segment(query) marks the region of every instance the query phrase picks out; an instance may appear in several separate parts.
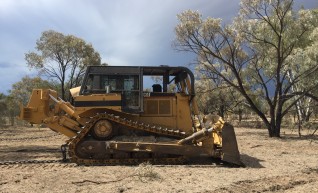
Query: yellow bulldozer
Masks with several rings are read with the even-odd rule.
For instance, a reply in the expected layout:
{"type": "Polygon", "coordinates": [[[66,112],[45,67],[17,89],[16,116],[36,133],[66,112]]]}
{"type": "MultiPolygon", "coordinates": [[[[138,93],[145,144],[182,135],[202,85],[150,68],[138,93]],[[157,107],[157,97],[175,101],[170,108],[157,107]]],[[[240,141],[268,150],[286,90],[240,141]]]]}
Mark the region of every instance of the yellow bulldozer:
{"type": "Polygon", "coordinates": [[[64,146],[67,150],[70,161],[82,165],[96,165],[137,164],[143,162],[149,162],[155,164],[178,164],[190,159],[205,157],[217,158],[232,164],[242,165],[233,126],[223,121],[220,117],[211,115],[202,117],[199,112],[195,96],[194,76],[190,69],[183,67],[155,66],[88,66],[81,86],[70,90],[72,97],[71,103],[58,98],[57,92],[49,89],[34,89],[27,107],[21,106],[20,119],[25,120],[33,124],[44,124],[52,130],[63,134],[69,138],[64,146]],[[154,84],[151,91],[144,89],[144,85],[148,84],[148,79],[152,76],[160,77],[162,84],[154,84]],[[169,86],[174,84],[174,90],[169,86]]]}

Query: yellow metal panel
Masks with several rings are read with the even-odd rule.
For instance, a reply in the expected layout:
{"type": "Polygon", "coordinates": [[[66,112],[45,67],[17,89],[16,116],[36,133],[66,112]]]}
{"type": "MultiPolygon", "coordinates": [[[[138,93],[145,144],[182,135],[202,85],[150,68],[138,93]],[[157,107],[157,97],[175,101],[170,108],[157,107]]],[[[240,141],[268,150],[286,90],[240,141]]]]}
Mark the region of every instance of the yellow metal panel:
{"type": "Polygon", "coordinates": [[[81,95],[74,98],[74,101],[108,101],[106,100],[112,101],[117,100],[121,100],[121,94],[114,93],[110,93],[108,94],[99,94],[85,95],[81,95]]]}
{"type": "Polygon", "coordinates": [[[55,131],[65,135],[69,137],[70,138],[75,137],[77,135],[76,132],[73,131],[65,127],[59,125],[55,122],[56,123],[52,123],[46,124],[49,128],[55,131]]]}
{"type": "Polygon", "coordinates": [[[51,111],[50,106],[51,103],[49,99],[49,94],[50,94],[55,97],[57,97],[57,95],[56,91],[51,90],[37,89],[32,90],[32,94],[28,104],[26,107],[21,106],[20,109],[21,113],[20,114],[20,119],[29,121],[31,123],[35,123],[37,124],[42,123],[42,119],[43,120],[47,117],[52,116],[55,112],[51,111]]]}
{"type": "Polygon", "coordinates": [[[189,96],[180,94],[177,94],[177,127],[182,130],[188,133],[192,133],[192,123],[190,107],[189,102],[189,96]]]}
{"type": "MultiPolygon", "coordinates": [[[[121,101],[121,94],[115,93],[109,93],[107,94],[99,94],[85,95],[81,95],[74,98],[74,102],[87,102],[110,101],[108,102],[117,101],[121,101]]],[[[85,106],[79,106],[75,107],[75,111],[79,114],[81,114],[88,110],[97,109],[106,108],[118,111],[121,111],[121,106],[110,106],[106,105],[102,106],[90,106],[88,102],[87,104],[89,105],[85,106]]]]}
{"type": "Polygon", "coordinates": [[[174,129],[177,128],[176,119],[176,117],[167,117],[151,116],[144,116],[139,118],[140,122],[142,122],[147,124],[160,125],[168,127],[166,128],[170,128],[174,129]]]}

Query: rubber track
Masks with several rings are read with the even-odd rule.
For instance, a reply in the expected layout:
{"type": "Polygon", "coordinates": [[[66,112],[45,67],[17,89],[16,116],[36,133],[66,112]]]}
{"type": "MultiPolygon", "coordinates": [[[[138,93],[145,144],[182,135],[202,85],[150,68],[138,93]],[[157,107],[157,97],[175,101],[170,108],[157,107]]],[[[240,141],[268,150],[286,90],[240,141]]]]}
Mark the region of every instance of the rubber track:
{"type": "Polygon", "coordinates": [[[166,128],[163,128],[159,126],[155,126],[142,123],[134,122],[120,117],[113,114],[102,113],[95,116],[91,118],[91,119],[78,134],[77,136],[72,139],[69,143],[69,154],[71,162],[76,163],[80,165],[135,165],[144,162],[149,162],[153,164],[183,164],[187,159],[183,156],[172,158],[136,158],[116,159],[110,158],[112,159],[105,159],[101,160],[93,159],[88,159],[81,158],[76,155],[76,147],[79,142],[84,139],[95,123],[101,119],[106,119],[110,121],[118,123],[124,126],[143,131],[149,132],[166,136],[172,136],[178,138],[182,138],[187,137],[186,133],[178,130],[174,130],[166,128]]]}

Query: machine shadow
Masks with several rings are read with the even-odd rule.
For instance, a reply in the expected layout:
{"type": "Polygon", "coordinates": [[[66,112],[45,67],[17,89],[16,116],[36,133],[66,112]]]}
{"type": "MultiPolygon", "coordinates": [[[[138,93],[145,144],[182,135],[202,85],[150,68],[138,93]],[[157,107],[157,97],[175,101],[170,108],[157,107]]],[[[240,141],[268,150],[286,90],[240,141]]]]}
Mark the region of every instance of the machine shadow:
{"type": "Polygon", "coordinates": [[[238,165],[231,163],[225,162],[220,159],[216,158],[196,158],[188,159],[188,162],[186,163],[186,167],[219,167],[238,168],[266,168],[259,162],[263,162],[264,160],[259,159],[245,154],[241,154],[240,156],[242,164],[243,165],[238,165]]]}
{"type": "Polygon", "coordinates": [[[259,159],[255,157],[250,156],[245,154],[241,154],[241,156],[240,154],[241,160],[245,166],[245,167],[252,168],[266,168],[259,162],[263,162],[264,160],[259,159]]]}
{"type": "Polygon", "coordinates": [[[9,147],[0,149],[0,162],[9,161],[33,160],[37,159],[48,158],[59,158],[59,156],[62,160],[62,154],[60,148],[56,147],[51,147],[35,145],[25,145],[21,146],[9,147]]]}

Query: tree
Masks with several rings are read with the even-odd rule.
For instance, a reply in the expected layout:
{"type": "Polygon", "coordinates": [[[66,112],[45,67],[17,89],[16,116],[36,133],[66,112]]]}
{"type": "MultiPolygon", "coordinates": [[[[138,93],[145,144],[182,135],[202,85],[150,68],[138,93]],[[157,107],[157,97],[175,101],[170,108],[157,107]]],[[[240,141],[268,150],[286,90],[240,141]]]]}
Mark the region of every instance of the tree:
{"type": "MultiPolygon", "coordinates": [[[[288,70],[288,75],[289,79],[293,79],[295,72],[295,70],[298,74],[301,69],[302,71],[302,65],[306,65],[317,64],[318,58],[318,52],[317,54],[318,44],[317,40],[318,36],[318,29],[317,27],[309,34],[309,38],[305,39],[300,45],[292,54],[292,57],[288,58],[291,60],[296,60],[298,64],[298,65],[293,68],[293,70],[288,70]]],[[[300,123],[307,122],[309,121],[309,117],[313,112],[313,106],[315,106],[314,102],[311,97],[304,96],[299,100],[295,103],[296,114],[297,114],[300,123]]],[[[299,82],[295,84],[291,87],[291,88],[293,92],[297,92],[306,89],[308,85],[307,82],[299,82]]],[[[311,11],[317,15],[318,13],[318,9],[316,9],[311,11]]],[[[302,14],[309,14],[303,11],[302,11],[302,14]]],[[[316,19],[315,23],[318,23],[317,18],[316,19]]]]}
{"type": "Polygon", "coordinates": [[[44,31],[41,36],[36,43],[36,50],[39,52],[29,52],[25,54],[25,58],[29,67],[33,68],[38,69],[41,75],[43,74],[51,78],[55,79],[59,81],[61,85],[61,96],[65,101],[67,90],[70,88],[80,85],[80,84],[87,65],[101,65],[101,59],[99,53],[95,51],[91,44],[88,44],[83,40],[79,38],[72,35],[65,35],[61,33],[50,30],[48,31],[44,31]]]}
{"type": "Polygon", "coordinates": [[[7,110],[6,97],[8,96],[4,95],[6,94],[0,93],[0,125],[5,125],[6,121],[5,117],[7,110]]]}
{"type": "Polygon", "coordinates": [[[295,53],[302,47],[309,47],[316,43],[317,39],[308,40],[310,36],[317,28],[317,13],[310,10],[301,10],[297,13],[292,10],[293,0],[253,0],[255,1],[242,0],[239,16],[234,19],[232,24],[226,25],[222,25],[220,19],[210,18],[203,20],[201,15],[197,12],[193,11],[186,11],[178,15],[179,23],[176,27],[176,35],[175,46],[177,50],[193,52],[197,54],[198,58],[197,62],[201,69],[209,74],[216,75],[229,86],[236,90],[244,98],[247,105],[262,119],[268,130],[270,137],[280,137],[280,132],[282,119],[295,104],[303,97],[308,96],[317,99],[313,94],[317,87],[318,81],[315,77],[318,68],[317,61],[313,62],[295,61],[295,53]],[[292,87],[299,83],[303,84],[307,83],[307,87],[293,92],[292,87]],[[287,72],[292,72],[294,76],[289,76],[287,72]],[[260,101],[264,101],[260,107],[259,103],[260,101]],[[304,41],[308,45],[301,45],[304,41]],[[266,109],[268,109],[268,118],[266,109]]]}
{"type": "Polygon", "coordinates": [[[196,69],[197,72],[196,75],[199,79],[196,82],[195,89],[196,89],[198,105],[201,112],[205,114],[216,113],[224,118],[226,114],[238,113],[240,122],[242,118],[243,108],[242,104],[243,100],[239,95],[237,91],[223,83],[223,82],[220,78],[214,77],[211,80],[211,76],[209,76],[200,70],[202,69],[196,69]]]}

